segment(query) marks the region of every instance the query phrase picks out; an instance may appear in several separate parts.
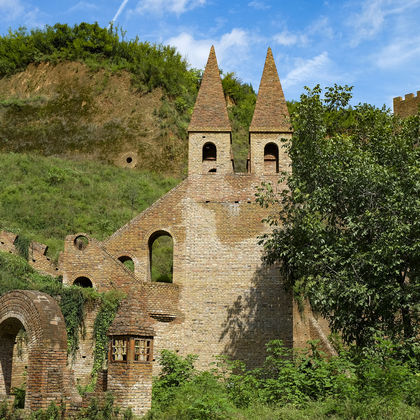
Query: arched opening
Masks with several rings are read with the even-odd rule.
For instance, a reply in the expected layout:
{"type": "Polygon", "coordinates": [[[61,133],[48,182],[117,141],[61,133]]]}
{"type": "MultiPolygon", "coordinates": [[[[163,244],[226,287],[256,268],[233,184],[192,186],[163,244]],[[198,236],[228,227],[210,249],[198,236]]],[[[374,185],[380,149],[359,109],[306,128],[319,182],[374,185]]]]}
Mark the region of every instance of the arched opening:
{"type": "Polygon", "coordinates": [[[163,231],[159,231],[150,236],[149,243],[150,276],[151,281],[160,282],[172,283],[173,279],[173,241],[172,236],[167,232],[163,231]]]}
{"type": "Polygon", "coordinates": [[[9,403],[13,401],[29,410],[46,409],[52,400],[59,405],[61,398],[66,398],[70,395],[66,380],[67,346],[67,338],[65,322],[57,302],[50,296],[42,292],[25,290],[16,290],[7,293],[0,297],[0,401],[6,399],[9,403]],[[24,380],[26,384],[26,393],[21,389],[24,380]]]}
{"type": "Polygon", "coordinates": [[[217,159],[217,150],[215,144],[210,142],[208,142],[204,144],[202,152],[202,160],[205,161],[216,161],[217,159]]]}
{"type": "Polygon", "coordinates": [[[274,173],[278,173],[279,171],[279,151],[278,146],[274,143],[267,143],[264,149],[264,173],[267,174],[274,173]]]}
{"type": "Polygon", "coordinates": [[[86,277],[82,276],[77,278],[76,278],[73,283],[73,285],[85,288],[92,288],[93,286],[93,285],[90,279],[86,277]]]}
{"type": "Polygon", "coordinates": [[[25,408],[26,383],[28,360],[28,347],[27,349],[28,340],[26,331],[21,321],[16,318],[12,317],[5,320],[0,326],[0,400],[2,395],[9,400],[13,400],[13,406],[16,408],[25,408]]]}
{"type": "Polygon", "coordinates": [[[132,258],[128,256],[120,256],[118,259],[124,266],[132,272],[136,271],[135,270],[134,262],[132,258]]]}
{"type": "Polygon", "coordinates": [[[74,246],[79,250],[85,250],[89,243],[89,241],[87,237],[83,235],[78,235],[74,240],[74,246]]]}

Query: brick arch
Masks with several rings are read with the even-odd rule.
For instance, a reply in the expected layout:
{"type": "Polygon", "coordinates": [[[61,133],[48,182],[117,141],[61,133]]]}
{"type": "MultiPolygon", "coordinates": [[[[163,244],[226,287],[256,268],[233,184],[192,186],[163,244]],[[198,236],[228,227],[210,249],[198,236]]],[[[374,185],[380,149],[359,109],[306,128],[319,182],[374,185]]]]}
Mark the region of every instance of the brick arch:
{"type": "Polygon", "coordinates": [[[0,399],[8,396],[10,391],[13,350],[16,335],[20,328],[24,327],[28,337],[28,360],[25,409],[35,410],[47,407],[52,400],[58,403],[66,397],[64,390],[68,389],[66,372],[67,352],[67,337],[64,319],[57,302],[50,296],[42,292],[23,290],[14,290],[0,297],[0,399]]]}

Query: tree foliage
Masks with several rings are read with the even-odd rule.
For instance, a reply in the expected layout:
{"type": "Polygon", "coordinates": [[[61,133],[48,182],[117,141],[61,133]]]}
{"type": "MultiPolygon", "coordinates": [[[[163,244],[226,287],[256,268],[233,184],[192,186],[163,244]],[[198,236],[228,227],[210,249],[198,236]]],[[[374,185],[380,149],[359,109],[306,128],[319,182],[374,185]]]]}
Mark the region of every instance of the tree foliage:
{"type": "Polygon", "coordinates": [[[267,262],[280,262],[288,285],[300,300],[308,298],[313,308],[327,318],[332,330],[340,332],[348,344],[354,341],[361,346],[369,345],[375,335],[379,333],[414,345],[419,334],[420,292],[420,175],[419,157],[420,115],[402,120],[390,114],[385,108],[379,109],[366,104],[348,107],[352,88],[335,86],[327,90],[323,99],[321,87],[317,86],[302,95],[294,116],[295,132],[291,144],[286,146],[292,159],[292,175],[284,174],[287,186],[280,195],[274,195],[270,189],[261,191],[258,199],[262,205],[276,204],[280,210],[267,220],[274,228],[273,233],[263,238],[267,262]]]}

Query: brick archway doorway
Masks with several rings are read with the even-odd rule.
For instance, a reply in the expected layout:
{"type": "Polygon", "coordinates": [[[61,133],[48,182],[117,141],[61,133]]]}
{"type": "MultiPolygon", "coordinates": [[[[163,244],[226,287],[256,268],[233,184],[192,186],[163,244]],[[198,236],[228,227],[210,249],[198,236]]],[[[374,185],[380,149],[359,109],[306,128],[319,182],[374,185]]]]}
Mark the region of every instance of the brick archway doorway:
{"type": "Polygon", "coordinates": [[[13,373],[13,355],[17,333],[23,329],[27,332],[27,367],[25,408],[30,410],[45,409],[53,401],[59,404],[61,400],[65,400],[68,385],[66,373],[67,351],[67,337],[64,319],[58,304],[51,296],[38,291],[16,290],[7,293],[0,298],[0,400],[11,397],[11,389],[13,373]]]}

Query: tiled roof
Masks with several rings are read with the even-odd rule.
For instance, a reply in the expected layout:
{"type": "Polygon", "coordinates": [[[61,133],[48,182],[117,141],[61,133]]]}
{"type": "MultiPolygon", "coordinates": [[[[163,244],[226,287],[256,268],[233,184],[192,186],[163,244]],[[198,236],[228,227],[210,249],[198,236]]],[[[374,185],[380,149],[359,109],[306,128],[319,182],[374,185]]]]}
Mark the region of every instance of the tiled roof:
{"type": "Polygon", "coordinates": [[[119,335],[142,336],[154,336],[154,330],[150,319],[145,309],[144,305],[140,303],[141,297],[139,296],[134,296],[124,299],[121,303],[115,318],[108,330],[106,335],[113,336],[119,335]]]}
{"type": "Polygon", "coordinates": [[[265,64],[260,84],[255,110],[249,131],[252,132],[291,132],[292,128],[286,102],[279,78],[271,49],[272,48],[268,48],[265,64]]]}
{"type": "Polygon", "coordinates": [[[202,80],[189,126],[187,131],[231,131],[231,127],[226,107],[226,104],[221,81],[216,57],[214,48],[212,45],[202,80]]]}

